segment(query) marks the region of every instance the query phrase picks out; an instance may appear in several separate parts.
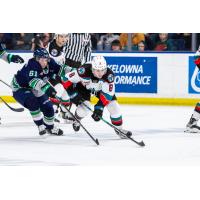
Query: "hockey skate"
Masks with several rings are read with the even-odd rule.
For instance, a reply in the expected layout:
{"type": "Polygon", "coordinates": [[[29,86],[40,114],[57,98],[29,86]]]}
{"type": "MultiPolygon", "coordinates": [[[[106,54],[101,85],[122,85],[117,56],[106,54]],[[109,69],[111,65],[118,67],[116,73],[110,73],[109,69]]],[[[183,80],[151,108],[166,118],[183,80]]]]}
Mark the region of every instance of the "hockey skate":
{"type": "Polygon", "coordinates": [[[198,119],[197,121],[195,118],[191,117],[190,120],[186,126],[186,130],[183,132],[190,133],[200,133],[200,128],[197,124],[198,119]]]}
{"type": "Polygon", "coordinates": [[[78,132],[80,129],[80,124],[76,121],[74,121],[72,125],[73,128],[75,132],[78,132]]]}
{"type": "Polygon", "coordinates": [[[60,129],[54,126],[54,128],[52,129],[46,129],[48,134],[60,136],[63,135],[63,131],[60,129]]]}
{"type": "Polygon", "coordinates": [[[47,133],[47,131],[45,125],[42,125],[38,126],[39,131],[39,135],[43,135],[47,133]]]}
{"type": "Polygon", "coordinates": [[[119,136],[121,139],[127,139],[127,138],[132,136],[132,132],[131,131],[128,131],[123,129],[119,129],[120,131],[118,131],[117,129],[115,129],[116,134],[119,136]],[[120,132],[120,131],[122,131],[120,132]],[[122,132],[122,133],[121,132],[122,132]]]}
{"type": "Polygon", "coordinates": [[[65,123],[68,124],[73,124],[74,120],[74,118],[69,114],[71,113],[61,111],[61,116],[65,123]]]}

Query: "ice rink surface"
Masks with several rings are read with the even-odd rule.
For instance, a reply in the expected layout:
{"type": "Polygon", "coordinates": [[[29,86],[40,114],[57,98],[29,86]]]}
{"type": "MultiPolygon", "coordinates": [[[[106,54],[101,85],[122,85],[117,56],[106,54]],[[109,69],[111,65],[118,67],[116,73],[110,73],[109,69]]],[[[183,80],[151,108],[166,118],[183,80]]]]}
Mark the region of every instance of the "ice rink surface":
{"type": "MultiPolygon", "coordinates": [[[[121,105],[121,109],[123,116],[124,124],[124,128],[132,131],[134,139],[138,141],[144,140],[146,147],[140,147],[132,141],[119,139],[111,127],[103,122],[95,122],[91,119],[90,115],[82,121],[83,124],[93,136],[99,139],[99,147],[94,143],[82,129],[77,133],[74,132],[71,124],[65,124],[61,123],[60,126],[64,131],[64,136],[39,136],[37,127],[33,123],[28,111],[17,113],[10,110],[1,103],[0,106],[0,117],[2,118],[0,128],[0,166],[6,166],[10,165],[19,166],[58,166],[107,165],[113,165],[117,166],[130,165],[200,165],[200,134],[192,134],[184,133],[185,127],[193,111],[193,107],[163,106],[149,106],[133,105],[131,106],[121,105]]],[[[107,110],[104,114],[104,118],[108,120],[109,118],[107,110]]],[[[20,104],[9,104],[14,107],[20,107],[20,104]]]]}

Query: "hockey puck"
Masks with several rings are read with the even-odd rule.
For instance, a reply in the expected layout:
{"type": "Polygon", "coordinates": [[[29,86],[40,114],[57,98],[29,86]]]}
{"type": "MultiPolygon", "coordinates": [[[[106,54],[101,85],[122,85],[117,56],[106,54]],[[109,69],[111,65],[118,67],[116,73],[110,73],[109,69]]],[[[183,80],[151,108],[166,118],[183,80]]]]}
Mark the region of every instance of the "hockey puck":
{"type": "Polygon", "coordinates": [[[132,132],[130,131],[129,130],[126,134],[127,137],[131,137],[132,136],[132,132]]]}

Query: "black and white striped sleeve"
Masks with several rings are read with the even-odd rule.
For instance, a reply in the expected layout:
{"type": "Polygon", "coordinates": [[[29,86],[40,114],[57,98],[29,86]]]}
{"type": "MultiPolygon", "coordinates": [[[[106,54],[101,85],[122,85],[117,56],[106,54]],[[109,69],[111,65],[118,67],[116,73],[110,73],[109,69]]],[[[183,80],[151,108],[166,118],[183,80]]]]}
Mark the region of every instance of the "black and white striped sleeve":
{"type": "Polygon", "coordinates": [[[87,46],[86,45],[84,53],[85,55],[84,54],[85,59],[85,63],[90,63],[91,62],[91,58],[92,46],[91,39],[89,36],[89,40],[87,46]]]}

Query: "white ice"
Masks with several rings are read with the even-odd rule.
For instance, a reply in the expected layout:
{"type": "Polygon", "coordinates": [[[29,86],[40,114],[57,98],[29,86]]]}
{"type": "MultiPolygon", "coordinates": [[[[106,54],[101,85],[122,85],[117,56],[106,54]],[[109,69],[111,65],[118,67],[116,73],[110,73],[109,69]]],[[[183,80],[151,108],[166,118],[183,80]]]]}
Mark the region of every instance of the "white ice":
{"type": "MultiPolygon", "coordinates": [[[[59,124],[64,131],[64,136],[39,136],[37,128],[32,121],[29,113],[26,109],[24,112],[18,113],[9,110],[2,102],[0,105],[0,117],[2,118],[0,128],[0,165],[18,165],[22,166],[33,165],[57,166],[102,165],[113,165],[117,166],[122,165],[200,165],[200,134],[192,134],[184,133],[185,127],[193,111],[193,107],[163,106],[149,106],[133,105],[131,106],[121,105],[121,109],[123,116],[124,128],[132,131],[134,139],[138,141],[144,140],[146,146],[142,148],[130,140],[121,140],[108,125],[101,121],[96,123],[91,119],[90,115],[82,121],[83,124],[94,137],[99,139],[100,145],[98,146],[90,139],[82,128],[78,134],[74,132],[70,124],[59,124]]],[[[110,120],[107,110],[104,114],[104,119],[110,120]]],[[[20,104],[9,104],[14,107],[20,107],[20,104]]]]}

